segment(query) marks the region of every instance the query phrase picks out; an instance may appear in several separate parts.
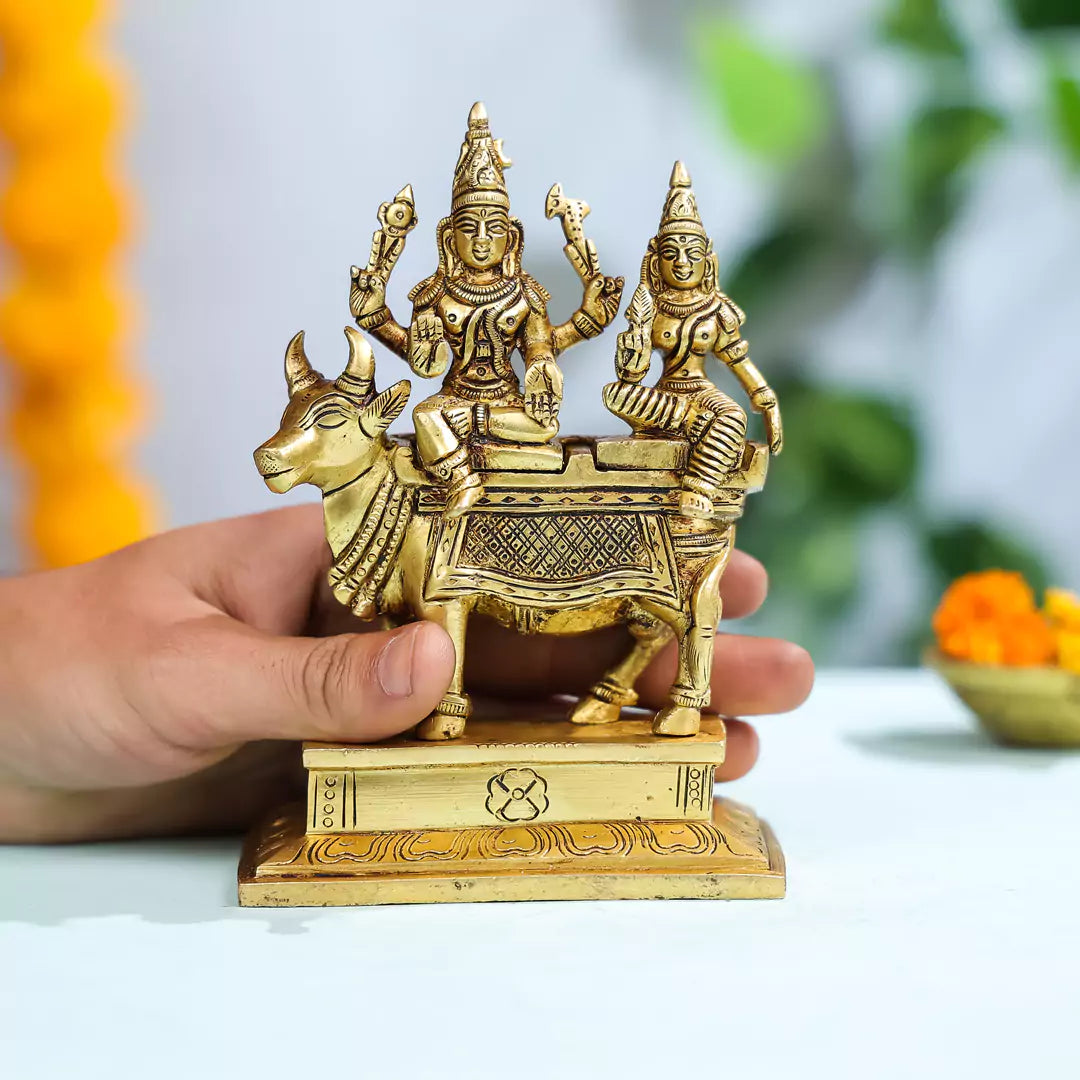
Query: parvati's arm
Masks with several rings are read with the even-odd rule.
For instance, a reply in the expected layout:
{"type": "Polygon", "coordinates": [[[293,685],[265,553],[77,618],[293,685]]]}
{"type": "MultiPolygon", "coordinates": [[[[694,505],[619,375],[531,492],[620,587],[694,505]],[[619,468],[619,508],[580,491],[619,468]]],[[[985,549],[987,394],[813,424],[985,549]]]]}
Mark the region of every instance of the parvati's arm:
{"type": "Polygon", "coordinates": [[[771,452],[778,455],[783,446],[782,425],[777,396],[761,373],[750,359],[748,342],[737,333],[725,334],[721,331],[717,339],[715,355],[727,365],[749,396],[752,410],[763,415],[771,452]]]}

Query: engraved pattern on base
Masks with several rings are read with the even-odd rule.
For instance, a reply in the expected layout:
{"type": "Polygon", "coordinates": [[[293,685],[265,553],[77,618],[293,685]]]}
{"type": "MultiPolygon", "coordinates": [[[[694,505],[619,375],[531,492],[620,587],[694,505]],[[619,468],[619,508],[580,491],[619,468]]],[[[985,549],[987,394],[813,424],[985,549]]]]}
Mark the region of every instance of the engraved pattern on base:
{"type": "Polygon", "coordinates": [[[437,866],[453,863],[462,871],[505,862],[541,869],[580,861],[595,869],[624,870],[628,859],[652,866],[695,862],[720,856],[753,864],[767,859],[767,849],[753,813],[724,799],[721,823],[700,821],[660,822],[625,821],[477,827],[457,830],[420,830],[342,835],[289,834],[287,822],[281,818],[270,826],[254,856],[261,875],[298,876],[329,872],[349,875],[359,873],[425,873],[437,866]]]}
{"type": "Polygon", "coordinates": [[[548,809],[547,781],[530,768],[510,768],[492,777],[487,784],[488,797],[485,805],[488,812],[501,821],[512,822],[534,821],[548,809]]]}

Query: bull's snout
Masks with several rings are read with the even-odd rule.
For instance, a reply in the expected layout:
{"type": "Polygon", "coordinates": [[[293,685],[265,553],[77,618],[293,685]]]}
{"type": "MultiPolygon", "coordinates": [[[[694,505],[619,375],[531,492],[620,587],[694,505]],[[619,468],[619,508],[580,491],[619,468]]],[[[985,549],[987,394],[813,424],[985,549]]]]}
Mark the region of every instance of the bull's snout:
{"type": "Polygon", "coordinates": [[[273,445],[272,439],[255,450],[253,457],[257,469],[270,490],[280,494],[288,491],[294,486],[296,479],[296,470],[285,463],[279,452],[273,445]]]}

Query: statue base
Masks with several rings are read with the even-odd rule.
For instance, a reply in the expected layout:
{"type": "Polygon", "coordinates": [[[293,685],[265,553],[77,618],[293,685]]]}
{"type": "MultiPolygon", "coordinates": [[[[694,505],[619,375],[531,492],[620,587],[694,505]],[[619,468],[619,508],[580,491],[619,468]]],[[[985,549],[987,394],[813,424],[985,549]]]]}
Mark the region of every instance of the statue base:
{"type": "Polygon", "coordinates": [[[694,898],[781,898],[785,892],[783,855],[768,826],[740,804],[712,796],[714,768],[723,762],[725,735],[722,720],[707,717],[698,736],[676,739],[653,736],[645,719],[592,726],[538,720],[472,720],[463,739],[438,744],[401,738],[371,746],[304,745],[304,761],[309,773],[308,803],[290,806],[255,830],[246,843],[239,870],[239,900],[243,906],[318,906],[510,900],[694,898]]]}

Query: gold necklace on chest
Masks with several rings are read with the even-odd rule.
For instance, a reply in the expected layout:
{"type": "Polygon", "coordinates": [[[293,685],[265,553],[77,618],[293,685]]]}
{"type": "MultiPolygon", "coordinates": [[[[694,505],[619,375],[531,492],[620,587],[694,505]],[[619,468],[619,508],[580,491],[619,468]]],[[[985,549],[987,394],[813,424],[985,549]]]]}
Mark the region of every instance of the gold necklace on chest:
{"type": "Polygon", "coordinates": [[[484,306],[501,303],[510,298],[519,290],[519,282],[514,278],[501,277],[488,284],[478,284],[470,282],[463,276],[457,276],[447,280],[447,292],[451,297],[461,302],[476,306],[484,306]]]}
{"type": "Polygon", "coordinates": [[[708,294],[697,296],[689,300],[681,301],[673,299],[671,290],[656,296],[656,305],[659,311],[669,317],[683,319],[696,314],[705,310],[716,298],[708,294]]]}

